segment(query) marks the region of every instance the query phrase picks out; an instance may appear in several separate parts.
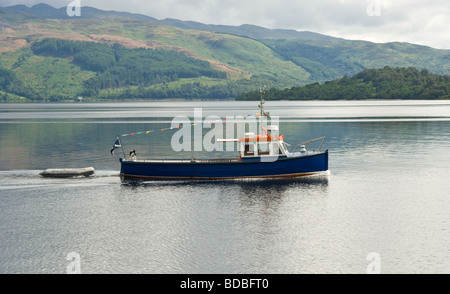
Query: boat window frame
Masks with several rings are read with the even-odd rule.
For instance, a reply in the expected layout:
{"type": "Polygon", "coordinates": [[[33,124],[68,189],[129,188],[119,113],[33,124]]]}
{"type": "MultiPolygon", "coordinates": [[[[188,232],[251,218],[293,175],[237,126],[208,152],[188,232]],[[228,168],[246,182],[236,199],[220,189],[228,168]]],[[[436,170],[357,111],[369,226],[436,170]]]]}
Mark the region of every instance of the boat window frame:
{"type": "Polygon", "coordinates": [[[255,142],[243,142],[244,148],[244,152],[243,152],[245,157],[253,156],[257,156],[258,155],[257,150],[259,148],[255,148],[255,142]]]}
{"type": "Polygon", "coordinates": [[[242,142],[240,143],[241,147],[240,153],[241,157],[246,157],[246,158],[250,157],[271,156],[287,156],[287,149],[283,146],[283,142],[281,141],[268,141],[270,142],[262,141],[257,141],[253,142],[252,141],[248,142],[242,142]],[[267,151],[262,152],[259,147],[260,144],[267,144],[269,150],[267,151]],[[278,152],[275,152],[275,146],[277,146],[278,152]],[[249,152],[252,150],[253,148],[253,152],[249,152]],[[248,145],[248,150],[247,148],[248,145]]]}

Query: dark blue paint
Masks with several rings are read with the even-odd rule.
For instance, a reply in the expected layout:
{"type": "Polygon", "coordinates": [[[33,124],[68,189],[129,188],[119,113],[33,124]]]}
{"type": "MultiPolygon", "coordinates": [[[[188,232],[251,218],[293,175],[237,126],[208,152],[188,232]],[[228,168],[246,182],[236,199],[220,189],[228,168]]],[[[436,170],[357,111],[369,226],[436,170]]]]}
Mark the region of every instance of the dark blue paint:
{"type": "Polygon", "coordinates": [[[239,178],[277,177],[306,175],[321,172],[328,170],[328,151],[313,155],[300,157],[282,158],[272,162],[205,162],[169,162],[171,161],[162,162],[125,161],[121,159],[121,175],[124,177],[159,179],[216,179],[239,178]]]}

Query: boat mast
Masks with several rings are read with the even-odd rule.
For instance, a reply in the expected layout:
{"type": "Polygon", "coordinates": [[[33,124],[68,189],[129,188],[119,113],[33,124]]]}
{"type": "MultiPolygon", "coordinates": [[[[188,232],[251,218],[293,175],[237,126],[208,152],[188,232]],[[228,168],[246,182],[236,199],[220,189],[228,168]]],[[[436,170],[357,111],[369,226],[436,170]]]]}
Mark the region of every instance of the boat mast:
{"type": "Polygon", "coordinates": [[[259,104],[260,112],[260,119],[261,135],[264,134],[263,121],[263,116],[270,117],[269,113],[265,113],[263,109],[263,106],[265,102],[264,98],[266,85],[263,89],[262,87],[260,90],[260,106],[259,104]]]}
{"type": "Polygon", "coordinates": [[[125,161],[127,159],[126,156],[125,151],[124,153],[124,149],[122,143],[120,139],[120,137],[121,136],[117,135],[117,139],[118,139],[124,156],[125,161]]]}

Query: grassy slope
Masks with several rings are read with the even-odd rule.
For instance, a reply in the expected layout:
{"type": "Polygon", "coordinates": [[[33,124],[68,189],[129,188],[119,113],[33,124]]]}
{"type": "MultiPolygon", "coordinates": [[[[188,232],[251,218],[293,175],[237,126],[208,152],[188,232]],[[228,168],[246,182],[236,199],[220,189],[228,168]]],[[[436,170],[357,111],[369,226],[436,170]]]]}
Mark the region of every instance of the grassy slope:
{"type": "Polygon", "coordinates": [[[286,41],[268,41],[270,46],[278,53],[287,59],[291,60],[301,67],[314,70],[312,81],[322,81],[335,79],[346,75],[351,76],[366,68],[383,68],[384,66],[399,67],[407,67],[411,66],[421,69],[425,68],[436,74],[450,74],[450,50],[439,50],[428,47],[405,43],[395,43],[378,44],[361,41],[350,41],[346,40],[331,42],[316,40],[288,40],[286,41]]]}
{"type": "MultiPolygon", "coordinates": [[[[33,40],[49,37],[84,41],[117,42],[131,48],[135,47],[158,48],[179,51],[196,58],[209,61],[213,68],[227,72],[229,79],[234,81],[260,78],[282,87],[292,86],[309,79],[309,73],[297,66],[292,62],[281,59],[268,47],[257,41],[242,37],[189,30],[183,30],[178,28],[147,22],[132,20],[114,20],[114,23],[102,20],[46,20],[35,17],[26,20],[19,12],[15,18],[9,12],[4,19],[5,14],[0,14],[1,21],[7,23],[9,34],[0,38],[0,48],[4,48],[5,53],[0,56],[1,65],[14,70],[29,86],[34,87],[40,92],[47,91],[49,96],[58,92],[68,96],[78,93],[84,80],[92,77],[93,73],[81,70],[75,66],[71,65],[69,60],[56,59],[31,56],[27,48],[33,40]],[[11,40],[21,40],[21,45],[11,46],[11,40]]],[[[223,84],[223,81],[216,81],[210,80],[207,84],[216,83],[223,84]]]]}
{"type": "Polygon", "coordinates": [[[278,76],[283,74],[292,80],[287,82],[291,84],[300,80],[306,80],[310,77],[307,72],[293,63],[279,58],[270,48],[257,41],[241,37],[202,31],[186,30],[153,23],[130,20],[116,21],[113,27],[102,22],[89,20],[91,21],[69,21],[73,29],[95,39],[102,35],[105,40],[109,38],[114,42],[114,36],[123,38],[117,41],[128,42],[130,47],[134,41],[137,46],[145,46],[179,51],[193,57],[209,61],[217,69],[227,71],[232,79],[248,78],[255,75],[271,78],[278,82],[282,80],[278,76]]]}
{"type": "MultiPolygon", "coordinates": [[[[82,89],[82,82],[92,77],[95,73],[82,70],[71,63],[69,59],[62,59],[34,56],[29,49],[29,44],[35,40],[50,37],[75,40],[117,43],[133,48],[138,47],[167,49],[182,52],[189,56],[209,61],[213,68],[227,72],[229,82],[234,82],[247,87],[246,91],[258,88],[264,83],[269,87],[285,88],[302,85],[312,82],[329,80],[346,75],[351,75],[367,67],[379,68],[385,66],[414,66],[419,68],[426,68],[435,73],[450,74],[450,51],[402,43],[378,44],[360,41],[326,40],[267,40],[259,41],[243,37],[204,31],[186,30],[156,23],[127,19],[96,20],[80,19],[61,20],[47,19],[7,11],[0,9],[0,65],[14,70],[25,83],[50,97],[59,94],[67,98],[76,96],[82,89]]],[[[177,88],[183,84],[196,83],[209,86],[216,84],[223,84],[227,81],[201,78],[200,79],[180,81],[163,87],[177,88]]],[[[128,89],[109,90],[109,92],[124,92],[128,89]]]]}

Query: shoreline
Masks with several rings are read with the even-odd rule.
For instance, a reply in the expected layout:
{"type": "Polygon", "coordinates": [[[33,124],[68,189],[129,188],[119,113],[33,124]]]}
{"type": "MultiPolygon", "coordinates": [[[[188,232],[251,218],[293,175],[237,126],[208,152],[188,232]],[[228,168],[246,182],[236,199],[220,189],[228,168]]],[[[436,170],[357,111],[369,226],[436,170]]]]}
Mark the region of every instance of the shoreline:
{"type": "MultiPolygon", "coordinates": [[[[16,101],[12,102],[0,102],[0,105],[5,104],[34,104],[38,105],[53,104],[97,104],[101,103],[106,104],[129,103],[138,103],[161,102],[257,102],[257,100],[236,100],[235,98],[225,99],[206,99],[202,98],[194,99],[172,98],[163,98],[159,99],[133,99],[110,101],[112,100],[94,100],[82,101],[82,102],[73,100],[59,101],[54,102],[46,101],[36,102],[38,101],[26,101],[20,102],[16,101]]],[[[383,99],[381,98],[377,99],[372,98],[368,99],[314,99],[292,100],[288,99],[276,100],[266,100],[266,102],[335,102],[349,102],[353,101],[358,102],[366,102],[401,101],[407,101],[416,102],[420,101],[424,102],[429,101],[450,101],[450,98],[442,99],[436,98],[438,99],[383,99]]]]}

